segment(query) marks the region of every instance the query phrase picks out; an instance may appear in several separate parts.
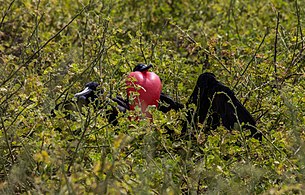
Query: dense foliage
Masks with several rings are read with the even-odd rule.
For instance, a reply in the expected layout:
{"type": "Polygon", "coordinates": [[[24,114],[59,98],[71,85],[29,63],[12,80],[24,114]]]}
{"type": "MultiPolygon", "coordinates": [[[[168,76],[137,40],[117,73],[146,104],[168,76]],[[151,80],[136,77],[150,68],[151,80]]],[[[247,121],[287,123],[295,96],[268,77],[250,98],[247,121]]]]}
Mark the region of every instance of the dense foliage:
{"type": "Polygon", "coordinates": [[[143,1],[129,0],[120,1],[104,0],[47,0],[0,0],[0,134],[0,194],[23,193],[62,193],[81,194],[85,193],[176,194],[182,193],[255,194],[305,193],[305,137],[304,54],[304,25],[305,9],[302,0],[237,1],[214,0],[147,0],[143,1]],[[230,132],[221,126],[209,134],[198,133],[195,139],[188,137],[180,138],[181,120],[185,119],[186,110],[164,114],[152,108],[154,124],[144,120],[138,123],[129,121],[127,116],[135,113],[121,114],[119,126],[110,126],[104,116],[107,108],[94,112],[92,107],[81,112],[71,112],[75,120],[67,120],[59,110],[56,117],[50,117],[51,110],[64,99],[74,99],[73,94],[81,89],[87,81],[100,81],[105,91],[126,96],[124,85],[126,76],[138,62],[154,64],[153,70],[162,78],[163,91],[185,104],[200,73],[207,71],[214,73],[220,81],[229,86],[257,121],[257,126],[264,134],[263,142],[245,137],[248,132],[234,131],[230,132]],[[175,131],[174,135],[165,134],[165,126],[175,131]]]}

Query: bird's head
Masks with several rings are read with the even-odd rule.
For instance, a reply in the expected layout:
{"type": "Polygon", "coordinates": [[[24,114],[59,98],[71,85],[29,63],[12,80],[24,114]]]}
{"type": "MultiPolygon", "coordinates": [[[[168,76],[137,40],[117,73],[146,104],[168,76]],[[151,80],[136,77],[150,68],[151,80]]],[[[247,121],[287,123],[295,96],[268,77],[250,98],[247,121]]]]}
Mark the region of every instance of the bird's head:
{"type": "Polygon", "coordinates": [[[144,72],[148,70],[149,68],[153,67],[151,64],[147,65],[143,64],[138,64],[138,66],[137,64],[133,70],[134,72],[137,71],[144,72]]]}
{"type": "Polygon", "coordinates": [[[216,76],[212,73],[208,72],[204,72],[206,73],[201,74],[198,79],[197,82],[197,86],[202,89],[210,88],[211,86],[215,85],[216,82],[217,84],[216,76]]]}
{"type": "Polygon", "coordinates": [[[80,100],[83,100],[88,102],[93,101],[98,97],[96,93],[97,89],[99,85],[97,82],[90,82],[85,85],[85,89],[84,89],[80,92],[75,94],[74,96],[80,100]]]}

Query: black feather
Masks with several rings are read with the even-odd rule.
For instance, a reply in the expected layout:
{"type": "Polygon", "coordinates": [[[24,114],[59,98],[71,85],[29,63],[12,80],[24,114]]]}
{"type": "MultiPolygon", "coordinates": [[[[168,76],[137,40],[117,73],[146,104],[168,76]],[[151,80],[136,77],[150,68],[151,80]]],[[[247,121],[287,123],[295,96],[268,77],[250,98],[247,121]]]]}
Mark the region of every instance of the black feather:
{"type": "MultiPolygon", "coordinates": [[[[235,96],[233,92],[226,86],[220,82],[216,80],[215,75],[211,73],[204,73],[199,76],[193,92],[190,97],[187,103],[187,107],[192,103],[197,106],[196,110],[189,110],[187,118],[189,123],[192,123],[196,126],[198,122],[203,124],[206,119],[207,128],[214,129],[222,123],[229,130],[233,129],[235,124],[245,124],[242,127],[251,131],[251,135],[255,138],[261,140],[263,135],[255,128],[256,122],[248,111],[240,102],[235,96]]],[[[184,131],[186,130],[184,126],[184,131]]]]}
{"type": "Polygon", "coordinates": [[[159,102],[158,110],[162,111],[163,113],[167,113],[169,111],[173,109],[176,111],[177,111],[183,108],[184,107],[183,104],[180,103],[175,101],[170,97],[162,92],[161,93],[159,102]],[[164,105],[165,104],[167,105],[164,105]]]}

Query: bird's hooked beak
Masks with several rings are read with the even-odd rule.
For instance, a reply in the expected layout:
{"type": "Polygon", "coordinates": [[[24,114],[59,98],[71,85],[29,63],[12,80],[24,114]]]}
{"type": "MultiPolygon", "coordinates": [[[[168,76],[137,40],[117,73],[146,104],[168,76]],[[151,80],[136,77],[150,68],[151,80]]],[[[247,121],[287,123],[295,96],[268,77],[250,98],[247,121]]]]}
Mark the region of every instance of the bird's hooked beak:
{"type": "Polygon", "coordinates": [[[87,87],[82,91],[80,92],[75,94],[74,97],[78,97],[77,98],[87,95],[93,91],[93,90],[88,87],[87,87]]]}
{"type": "Polygon", "coordinates": [[[147,70],[153,67],[153,66],[154,65],[151,64],[147,65],[148,66],[144,69],[147,70]]]}
{"type": "Polygon", "coordinates": [[[132,70],[134,71],[138,71],[142,72],[146,71],[150,68],[153,67],[151,64],[147,65],[143,64],[139,64],[132,70]]]}

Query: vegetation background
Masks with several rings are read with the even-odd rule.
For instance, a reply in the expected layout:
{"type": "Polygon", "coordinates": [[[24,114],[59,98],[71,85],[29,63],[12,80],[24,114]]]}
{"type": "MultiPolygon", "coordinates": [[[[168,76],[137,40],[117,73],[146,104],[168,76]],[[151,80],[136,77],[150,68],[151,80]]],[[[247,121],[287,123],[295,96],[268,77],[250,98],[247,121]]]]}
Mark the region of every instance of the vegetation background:
{"type": "Polygon", "coordinates": [[[86,193],[113,194],[201,194],[305,194],[305,155],[304,134],[305,126],[304,65],[304,23],[305,13],[304,0],[271,0],[267,1],[207,0],[123,0],[72,0],[0,0],[0,159],[0,194],[24,193],[29,194],[82,194],[86,193]],[[257,121],[257,127],[265,134],[262,142],[244,137],[247,132],[234,131],[230,132],[221,127],[207,135],[198,133],[197,139],[178,139],[181,128],[181,119],[185,118],[185,110],[164,114],[153,109],[154,124],[144,121],[137,124],[129,121],[126,116],[121,115],[119,126],[108,125],[105,117],[107,108],[94,113],[91,109],[71,113],[75,120],[66,120],[60,110],[54,118],[50,117],[51,110],[64,99],[73,99],[73,94],[81,90],[87,81],[98,81],[106,91],[126,97],[124,86],[126,76],[138,62],[154,64],[153,70],[162,78],[164,91],[182,104],[186,102],[193,89],[199,74],[206,71],[213,72],[219,80],[231,88],[257,121]],[[165,134],[165,125],[176,131],[172,136],[165,134]]]}

